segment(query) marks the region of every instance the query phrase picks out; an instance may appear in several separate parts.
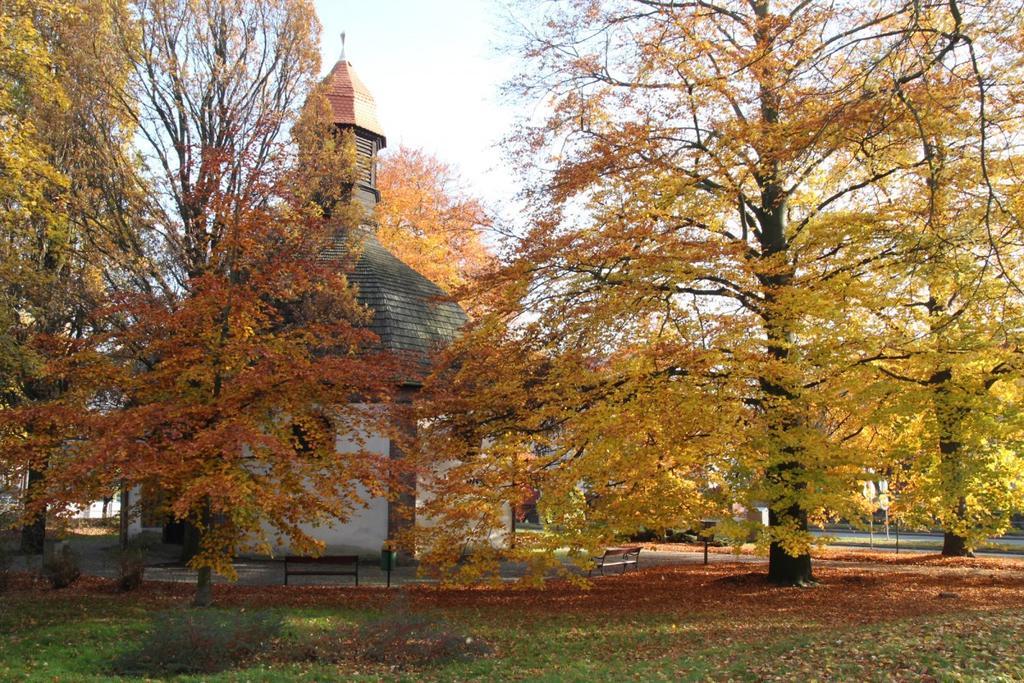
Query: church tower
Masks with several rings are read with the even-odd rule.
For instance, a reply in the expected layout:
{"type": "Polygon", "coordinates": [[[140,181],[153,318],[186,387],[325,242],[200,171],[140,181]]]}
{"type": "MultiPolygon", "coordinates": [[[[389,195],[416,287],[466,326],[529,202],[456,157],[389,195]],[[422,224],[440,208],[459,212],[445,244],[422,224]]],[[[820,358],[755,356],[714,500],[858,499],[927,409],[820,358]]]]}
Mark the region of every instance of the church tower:
{"type": "MultiPolygon", "coordinates": [[[[465,313],[443,290],[392,254],[374,235],[372,214],[381,197],[378,189],[375,162],[377,153],[386,146],[386,138],[377,116],[375,100],[346,57],[343,49],[341,58],[332,68],[325,80],[334,124],[343,130],[353,130],[356,139],[359,176],[353,190],[354,198],[364,206],[371,217],[355,237],[355,244],[339,246],[337,257],[354,256],[348,278],[358,289],[357,299],[374,313],[370,327],[379,338],[384,349],[416,359],[425,372],[433,353],[453,340],[467,320],[465,313]]],[[[411,383],[419,383],[417,378],[409,378],[411,383]]]]}
{"type": "MultiPolygon", "coordinates": [[[[346,57],[342,33],[343,53],[326,78],[327,96],[333,115],[333,123],[341,130],[354,132],[357,150],[358,175],[352,197],[366,208],[367,219],[362,227],[339,244],[336,255],[344,264],[349,281],[356,287],[358,301],[373,312],[369,327],[378,338],[378,348],[410,361],[407,375],[399,381],[401,401],[412,401],[417,394],[423,378],[430,370],[434,353],[454,340],[468,320],[465,311],[435,284],[391,253],[376,235],[374,213],[381,196],[377,187],[376,154],[386,146],[386,138],[377,116],[375,100],[346,57]]],[[[410,473],[405,480],[406,491],[395,500],[386,501],[386,526],[379,527],[380,540],[394,538],[403,530],[415,524],[416,514],[415,494],[416,476],[410,473]]],[[[389,441],[388,457],[396,460],[405,457],[394,441],[389,441]]],[[[416,422],[408,421],[403,428],[412,436],[416,431],[416,422]]]]}
{"type": "MultiPolygon", "coordinates": [[[[376,185],[376,155],[386,147],[386,137],[377,117],[376,104],[372,95],[345,56],[343,47],[342,56],[326,77],[327,95],[332,111],[334,124],[342,129],[352,129],[355,134],[357,151],[358,177],[354,192],[355,197],[370,213],[381,198],[376,185]]],[[[344,33],[342,39],[344,47],[344,33]]]]}

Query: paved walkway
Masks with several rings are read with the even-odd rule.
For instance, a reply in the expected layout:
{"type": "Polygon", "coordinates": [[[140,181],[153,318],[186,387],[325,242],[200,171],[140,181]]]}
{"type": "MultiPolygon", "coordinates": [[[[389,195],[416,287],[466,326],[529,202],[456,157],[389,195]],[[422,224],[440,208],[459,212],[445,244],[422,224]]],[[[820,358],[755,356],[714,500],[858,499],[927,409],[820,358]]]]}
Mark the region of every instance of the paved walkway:
{"type": "MultiPolygon", "coordinates": [[[[111,578],[117,577],[117,545],[110,536],[74,537],[70,542],[84,573],[111,578]]],[[[181,546],[157,545],[148,552],[146,576],[148,580],[183,582],[195,582],[196,573],[183,565],[179,559],[181,546]]],[[[283,561],[268,558],[250,557],[236,559],[235,564],[239,585],[282,585],[284,581],[283,561]]],[[[999,569],[897,564],[816,559],[815,566],[836,566],[861,570],[909,573],[990,573],[999,569]]],[[[641,568],[664,566],[700,565],[704,560],[702,552],[645,549],[641,553],[639,563],[641,568]]],[[[387,578],[376,562],[367,561],[360,564],[360,586],[384,586],[387,578]]],[[[717,552],[710,552],[707,560],[713,564],[736,563],[763,565],[768,561],[763,557],[717,552]]],[[[436,582],[432,579],[417,576],[415,567],[401,566],[392,572],[391,585],[395,586],[436,582]]],[[[329,584],[336,585],[352,585],[352,577],[291,577],[289,583],[295,585],[329,584]]],[[[505,581],[512,581],[524,575],[525,566],[507,562],[502,568],[501,575],[505,581]]],[[[19,557],[15,569],[34,570],[41,564],[38,557],[19,557]]],[[[216,576],[214,582],[226,582],[222,577],[216,576]]],[[[571,571],[580,571],[572,566],[571,571]]]]}
{"type": "MultiPolygon", "coordinates": [[[[110,536],[86,537],[72,537],[69,543],[77,556],[80,567],[87,574],[112,578],[117,576],[117,544],[110,536]]],[[[147,552],[146,580],[195,582],[196,573],[183,565],[179,559],[181,547],[172,545],[157,545],[147,552]]],[[[282,585],[284,581],[283,561],[258,557],[243,557],[236,560],[234,564],[240,585],[282,585]]],[[[690,565],[703,563],[703,554],[699,552],[687,552],[643,550],[640,556],[639,567],[690,565]]],[[[359,575],[360,586],[385,585],[387,577],[376,562],[367,561],[360,564],[359,575]]],[[[432,579],[417,576],[415,567],[401,566],[392,571],[391,585],[400,585],[436,582],[432,579]]],[[[764,558],[747,555],[709,553],[709,563],[765,563],[764,558]]],[[[329,583],[340,585],[352,584],[352,577],[289,577],[289,584],[296,585],[329,583]]],[[[522,576],[525,570],[523,565],[508,563],[502,566],[501,575],[505,581],[512,581],[522,576]]],[[[24,570],[34,570],[39,568],[41,561],[40,557],[19,557],[14,568],[24,570]]],[[[215,582],[224,582],[223,577],[215,577],[215,582]]]]}

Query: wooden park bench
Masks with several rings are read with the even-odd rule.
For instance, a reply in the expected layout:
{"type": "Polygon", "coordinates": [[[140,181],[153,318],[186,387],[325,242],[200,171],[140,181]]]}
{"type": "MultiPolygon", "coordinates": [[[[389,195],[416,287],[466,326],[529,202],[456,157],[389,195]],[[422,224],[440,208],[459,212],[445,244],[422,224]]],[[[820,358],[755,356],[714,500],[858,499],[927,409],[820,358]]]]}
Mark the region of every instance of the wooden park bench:
{"type": "Polygon", "coordinates": [[[355,580],[355,586],[359,586],[359,557],[355,555],[340,555],[315,557],[293,556],[288,555],[284,560],[284,568],[285,572],[284,585],[288,585],[289,576],[353,576],[355,580]]]}
{"type": "Polygon", "coordinates": [[[588,574],[590,577],[594,570],[599,570],[602,576],[605,574],[605,568],[619,566],[623,567],[621,573],[625,573],[630,566],[638,570],[638,559],[641,548],[638,546],[608,547],[600,557],[595,558],[595,564],[588,574]]]}

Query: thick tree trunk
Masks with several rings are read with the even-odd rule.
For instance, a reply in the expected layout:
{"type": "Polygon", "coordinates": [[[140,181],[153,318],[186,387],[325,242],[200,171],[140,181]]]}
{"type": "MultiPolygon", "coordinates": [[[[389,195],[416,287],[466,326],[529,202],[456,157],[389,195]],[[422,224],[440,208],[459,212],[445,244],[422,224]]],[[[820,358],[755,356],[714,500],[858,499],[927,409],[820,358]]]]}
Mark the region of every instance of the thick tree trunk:
{"type": "Polygon", "coordinates": [[[46,522],[44,514],[40,514],[34,520],[22,527],[21,532],[20,548],[22,553],[34,555],[41,555],[44,551],[46,531],[46,522]]]}
{"type": "MultiPolygon", "coordinates": [[[[410,531],[416,527],[416,495],[417,477],[414,470],[400,467],[396,490],[390,493],[387,512],[388,540],[398,541],[407,539],[410,531]]],[[[400,543],[398,547],[397,565],[412,565],[416,562],[415,549],[400,543]]],[[[404,416],[399,427],[411,439],[415,438],[417,429],[415,420],[404,416]]],[[[407,456],[393,438],[389,445],[389,458],[393,461],[400,462],[407,456]]],[[[418,389],[403,388],[399,400],[405,405],[410,405],[418,389]]]]}
{"type": "Polygon", "coordinates": [[[122,482],[120,489],[120,505],[119,528],[119,541],[122,549],[127,549],[129,541],[129,521],[130,493],[126,483],[122,482]]]}
{"type": "Polygon", "coordinates": [[[812,562],[809,554],[803,554],[797,557],[790,556],[777,542],[772,542],[770,547],[768,579],[771,583],[784,586],[810,586],[815,583],[812,573],[812,562]]]}
{"type": "MultiPolygon", "coordinates": [[[[967,538],[948,530],[944,531],[944,539],[942,551],[942,556],[951,557],[974,557],[973,551],[968,544],[967,538]]],[[[960,496],[957,506],[957,518],[962,521],[966,516],[966,499],[960,496]]]]}
{"type": "MultiPolygon", "coordinates": [[[[929,378],[929,382],[934,388],[934,408],[939,431],[939,441],[940,463],[939,472],[943,491],[956,495],[956,506],[951,515],[961,529],[967,517],[967,502],[963,493],[968,485],[964,480],[963,445],[959,438],[959,434],[963,417],[963,408],[957,403],[952,384],[952,370],[947,367],[936,372],[929,378]]],[[[952,557],[974,556],[968,544],[967,538],[949,529],[950,519],[946,519],[942,555],[952,557]]]]}
{"type": "Polygon", "coordinates": [[[967,539],[954,533],[948,531],[944,533],[944,541],[941,555],[949,557],[973,557],[974,555],[967,544],[967,539]]]}
{"type": "MultiPolygon", "coordinates": [[[[44,550],[46,531],[46,515],[45,509],[21,529],[20,547],[22,552],[27,554],[42,555],[44,550]]],[[[40,485],[44,474],[38,470],[30,470],[28,474],[27,486],[25,492],[26,503],[35,486],[40,485]]]]}
{"type": "MultiPolygon", "coordinates": [[[[811,557],[808,552],[795,557],[786,552],[779,542],[773,540],[770,545],[768,579],[774,584],[786,586],[808,586],[814,584],[811,557]]],[[[790,526],[794,521],[798,530],[806,532],[808,528],[806,512],[798,505],[792,505],[782,510],[777,510],[774,506],[769,508],[769,527],[790,526]]],[[[778,468],[781,470],[792,470],[796,464],[778,468]]]]}
{"type": "MultiPolygon", "coordinates": [[[[760,312],[764,325],[768,355],[781,366],[794,364],[798,358],[793,321],[796,314],[783,303],[795,277],[795,267],[787,254],[790,249],[788,230],[788,196],[783,166],[773,148],[775,143],[768,142],[755,178],[761,193],[760,206],[752,208],[760,229],[758,240],[766,267],[756,275],[763,288],[764,304],[760,312]]],[[[776,489],[775,500],[769,501],[769,526],[807,531],[807,512],[794,500],[804,487],[799,447],[781,439],[781,461],[769,465],[766,475],[772,487],[776,489]]],[[[780,377],[773,372],[760,378],[760,385],[766,396],[765,410],[779,412],[773,426],[781,436],[801,427],[800,418],[769,404],[776,401],[791,403],[798,401],[801,386],[785,373],[780,377]]],[[[780,585],[808,585],[813,583],[810,554],[791,556],[774,540],[769,550],[769,580],[780,585]]],[[[758,78],[761,121],[769,131],[778,124],[784,99],[781,94],[786,84],[777,71],[767,69],[758,78]]],[[[751,3],[758,21],[755,35],[767,63],[773,50],[775,37],[771,19],[770,0],[755,0],[751,3]]],[[[740,203],[741,222],[746,220],[746,207],[740,203]]]]}
{"type": "Polygon", "coordinates": [[[194,607],[209,607],[212,603],[212,570],[208,567],[203,567],[198,570],[196,590],[192,605],[194,607]]]}
{"type": "MultiPolygon", "coordinates": [[[[199,567],[197,575],[196,590],[192,607],[209,607],[212,603],[212,570],[208,567],[199,567]]],[[[188,525],[186,529],[192,527],[196,532],[197,544],[200,549],[204,542],[204,536],[210,533],[213,522],[213,517],[209,500],[207,499],[203,507],[202,513],[201,528],[188,525]]],[[[186,532],[186,547],[188,544],[187,539],[188,535],[186,532]]]]}

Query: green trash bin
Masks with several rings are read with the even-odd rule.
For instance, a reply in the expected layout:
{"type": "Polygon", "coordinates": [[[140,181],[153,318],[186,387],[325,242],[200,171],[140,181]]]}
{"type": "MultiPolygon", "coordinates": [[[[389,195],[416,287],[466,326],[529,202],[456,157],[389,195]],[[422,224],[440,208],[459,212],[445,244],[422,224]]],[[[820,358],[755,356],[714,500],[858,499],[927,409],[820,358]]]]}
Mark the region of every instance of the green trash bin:
{"type": "Polygon", "coordinates": [[[390,587],[390,581],[391,573],[396,565],[397,555],[397,551],[390,548],[389,546],[385,545],[382,549],[380,559],[380,563],[381,569],[387,573],[387,587],[390,587]]]}

